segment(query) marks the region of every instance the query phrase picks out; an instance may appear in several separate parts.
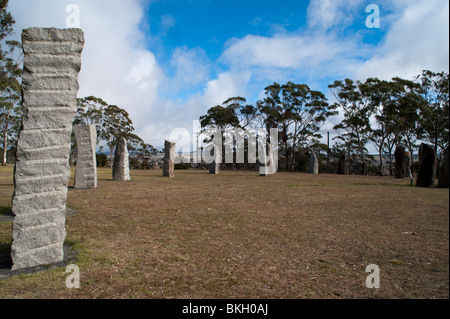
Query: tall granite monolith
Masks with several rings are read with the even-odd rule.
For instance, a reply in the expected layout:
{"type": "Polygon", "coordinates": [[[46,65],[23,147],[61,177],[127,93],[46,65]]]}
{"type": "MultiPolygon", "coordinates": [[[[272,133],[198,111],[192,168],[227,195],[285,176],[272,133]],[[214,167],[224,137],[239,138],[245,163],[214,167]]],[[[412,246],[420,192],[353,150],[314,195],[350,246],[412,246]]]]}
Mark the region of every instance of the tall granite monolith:
{"type": "Polygon", "coordinates": [[[411,178],[412,176],[411,166],[412,164],[412,158],[410,153],[409,152],[405,152],[405,177],[407,178],[411,178]]]}
{"type": "Polygon", "coordinates": [[[77,146],[77,157],[75,177],[74,188],[77,189],[91,189],[97,187],[97,174],[96,151],[96,144],[97,134],[95,125],[81,125],[77,126],[74,126],[73,130],[75,134],[77,146]]]}
{"type": "Polygon", "coordinates": [[[344,175],[349,175],[349,171],[348,166],[346,162],[346,154],[344,149],[340,154],[339,156],[338,165],[337,174],[344,175]]]}
{"type": "Polygon", "coordinates": [[[13,270],[55,263],[63,260],[64,255],[63,246],[66,235],[65,223],[67,192],[70,175],[69,160],[71,145],[72,122],[77,109],[78,76],[81,68],[81,55],[84,44],[84,35],[81,29],[30,28],[22,31],[22,42],[24,55],[23,62],[22,89],[23,117],[17,145],[17,157],[14,176],[14,192],[12,202],[13,219],[11,257],[13,270]]]}
{"type": "Polygon", "coordinates": [[[213,159],[213,160],[210,164],[210,174],[214,174],[218,175],[220,172],[221,154],[221,152],[218,147],[213,147],[210,153],[213,159]]]}
{"type": "Polygon", "coordinates": [[[163,176],[166,177],[171,177],[169,178],[175,177],[174,169],[175,155],[175,151],[176,143],[169,141],[165,140],[165,154],[163,168],[163,176]]]}
{"type": "Polygon", "coordinates": [[[401,179],[405,177],[405,171],[406,167],[405,158],[405,147],[400,145],[396,149],[394,153],[395,161],[395,178],[397,179],[401,179]]]}
{"type": "Polygon", "coordinates": [[[317,156],[314,151],[313,153],[311,150],[310,155],[309,172],[311,174],[318,174],[319,172],[319,165],[317,156]]]}
{"type": "Polygon", "coordinates": [[[123,182],[130,181],[129,162],[129,154],[127,146],[127,142],[125,138],[120,138],[116,146],[114,154],[113,169],[113,180],[123,182]]]}
{"type": "Polygon", "coordinates": [[[438,182],[438,187],[441,188],[449,188],[449,165],[450,167],[449,158],[449,147],[448,147],[444,150],[441,162],[439,167],[438,182]]]}
{"type": "Polygon", "coordinates": [[[424,143],[422,143],[419,148],[419,169],[416,184],[417,187],[434,187],[435,183],[436,170],[437,166],[437,158],[434,149],[430,146],[424,143]]]}

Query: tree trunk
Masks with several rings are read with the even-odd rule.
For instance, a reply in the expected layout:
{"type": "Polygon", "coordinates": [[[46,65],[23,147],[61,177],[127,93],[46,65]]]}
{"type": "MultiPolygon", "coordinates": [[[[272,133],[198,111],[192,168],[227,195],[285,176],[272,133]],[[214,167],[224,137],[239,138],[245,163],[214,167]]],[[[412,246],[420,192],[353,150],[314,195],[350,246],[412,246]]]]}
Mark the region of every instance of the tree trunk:
{"type": "Polygon", "coordinates": [[[114,159],[113,157],[114,155],[114,148],[110,148],[110,155],[109,168],[112,168],[114,159]]]}
{"type": "Polygon", "coordinates": [[[2,166],[6,166],[7,164],[7,153],[8,141],[7,137],[8,138],[7,132],[5,132],[4,135],[4,140],[3,151],[3,155],[2,166]]]}
{"type": "Polygon", "coordinates": [[[383,166],[384,162],[383,161],[383,157],[382,146],[380,146],[378,152],[379,150],[380,164],[380,170],[379,172],[380,176],[383,176],[383,166]]]}

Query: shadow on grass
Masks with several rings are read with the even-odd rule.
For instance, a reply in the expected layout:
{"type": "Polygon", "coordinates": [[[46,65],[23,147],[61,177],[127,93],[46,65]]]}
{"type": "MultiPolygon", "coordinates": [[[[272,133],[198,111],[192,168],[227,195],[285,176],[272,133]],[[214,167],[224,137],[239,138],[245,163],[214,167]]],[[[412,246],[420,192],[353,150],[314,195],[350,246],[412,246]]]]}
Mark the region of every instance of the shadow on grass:
{"type": "Polygon", "coordinates": [[[14,216],[12,212],[11,207],[10,205],[6,206],[0,206],[0,222],[11,221],[13,220],[13,216],[14,216]]]}
{"type": "Polygon", "coordinates": [[[11,251],[11,243],[0,243],[0,271],[5,270],[10,270],[12,266],[11,251]]]}
{"type": "Polygon", "coordinates": [[[66,241],[63,248],[64,254],[64,258],[62,261],[49,265],[37,266],[29,268],[14,270],[12,270],[11,247],[11,243],[0,243],[0,280],[7,278],[24,274],[30,274],[62,267],[66,267],[66,266],[75,262],[77,257],[77,251],[73,247],[73,243],[66,241]]]}
{"type": "Polygon", "coordinates": [[[412,187],[411,184],[405,184],[387,183],[353,183],[350,185],[359,186],[389,186],[406,187],[412,187]]]}

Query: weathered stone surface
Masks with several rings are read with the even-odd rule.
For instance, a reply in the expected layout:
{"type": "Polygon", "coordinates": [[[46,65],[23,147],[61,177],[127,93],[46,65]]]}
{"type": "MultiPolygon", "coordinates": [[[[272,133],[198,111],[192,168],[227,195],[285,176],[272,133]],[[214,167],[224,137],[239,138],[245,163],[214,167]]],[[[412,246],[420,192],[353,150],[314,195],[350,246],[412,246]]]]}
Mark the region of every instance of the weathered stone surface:
{"type": "Polygon", "coordinates": [[[319,165],[317,156],[314,151],[313,153],[311,150],[310,155],[309,172],[311,174],[318,174],[319,172],[319,165]]]}
{"type": "Polygon", "coordinates": [[[77,107],[76,100],[78,89],[78,73],[81,67],[81,54],[84,43],[84,35],[80,29],[68,29],[64,30],[40,28],[23,29],[22,37],[24,56],[24,66],[22,86],[23,92],[23,106],[24,112],[17,147],[17,159],[14,180],[15,187],[12,203],[12,210],[14,214],[11,254],[14,269],[19,269],[54,263],[64,260],[63,245],[66,234],[65,222],[67,187],[70,176],[69,158],[72,123],[77,107]]]}
{"type": "Polygon", "coordinates": [[[114,154],[113,171],[113,181],[130,181],[129,166],[129,155],[127,147],[127,142],[125,138],[121,138],[118,143],[115,150],[114,154]]]}
{"type": "Polygon", "coordinates": [[[433,148],[425,143],[422,143],[419,148],[419,170],[416,182],[416,187],[434,187],[435,183],[436,170],[437,166],[437,158],[433,148]]]}
{"type": "Polygon", "coordinates": [[[405,152],[405,177],[408,178],[412,177],[411,167],[412,163],[412,158],[409,152],[405,152]]]}
{"type": "Polygon", "coordinates": [[[449,158],[449,147],[448,147],[444,150],[442,159],[439,168],[438,183],[438,187],[443,188],[449,188],[449,165],[450,167],[449,158]]]}
{"type": "Polygon", "coordinates": [[[395,178],[400,179],[405,177],[405,171],[406,167],[405,158],[405,147],[400,145],[396,149],[394,153],[395,161],[395,178]]]}
{"type": "Polygon", "coordinates": [[[175,177],[174,169],[175,153],[175,149],[176,143],[169,141],[165,140],[165,154],[163,166],[163,176],[166,177],[175,177]]]}
{"type": "Polygon", "coordinates": [[[97,134],[95,125],[81,125],[73,127],[77,143],[77,158],[74,188],[79,189],[91,189],[97,187],[97,174],[96,151],[96,144],[97,134]]]}
{"type": "Polygon", "coordinates": [[[214,147],[213,149],[212,147],[211,153],[210,153],[213,158],[213,160],[211,164],[210,165],[210,174],[216,174],[216,175],[220,173],[221,154],[220,150],[216,147],[214,147]],[[216,151],[217,149],[217,153],[216,151]]]}
{"type": "Polygon", "coordinates": [[[344,175],[349,175],[348,164],[347,166],[346,159],[346,154],[344,149],[343,152],[342,150],[339,156],[337,174],[344,175]]]}

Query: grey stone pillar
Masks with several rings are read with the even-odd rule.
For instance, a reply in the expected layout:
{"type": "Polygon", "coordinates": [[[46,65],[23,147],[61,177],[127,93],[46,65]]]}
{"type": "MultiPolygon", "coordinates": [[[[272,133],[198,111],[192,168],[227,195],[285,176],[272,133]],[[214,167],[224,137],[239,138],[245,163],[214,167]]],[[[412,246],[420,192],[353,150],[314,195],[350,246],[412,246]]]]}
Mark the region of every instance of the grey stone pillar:
{"type": "Polygon", "coordinates": [[[434,187],[435,183],[436,170],[437,166],[437,158],[433,148],[425,143],[422,143],[419,148],[419,170],[416,182],[416,187],[434,187]]]}
{"type": "Polygon", "coordinates": [[[343,152],[342,150],[339,156],[337,174],[344,175],[349,175],[349,171],[348,166],[346,162],[346,154],[344,149],[343,152]]]}
{"type": "Polygon", "coordinates": [[[405,147],[403,146],[398,146],[395,151],[394,153],[395,159],[395,178],[397,179],[401,179],[405,177],[405,171],[406,167],[405,158],[405,147]]]}
{"type": "Polygon", "coordinates": [[[211,164],[210,165],[210,174],[216,174],[216,175],[220,173],[221,152],[222,151],[218,150],[218,147],[213,147],[213,148],[211,151],[211,155],[213,158],[213,160],[211,164]]]}
{"type": "Polygon", "coordinates": [[[319,165],[317,156],[314,151],[313,153],[311,150],[310,155],[309,172],[311,174],[318,174],[319,172],[319,165]]]}
{"type": "Polygon", "coordinates": [[[97,187],[97,174],[96,151],[96,144],[97,134],[95,125],[80,125],[73,128],[75,134],[77,145],[77,157],[75,179],[74,188],[79,189],[89,189],[97,187]]]}
{"type": "Polygon", "coordinates": [[[405,152],[405,177],[407,178],[411,178],[412,176],[411,168],[412,162],[412,158],[409,152],[405,152]]]}
{"type": "Polygon", "coordinates": [[[166,177],[171,177],[169,178],[175,177],[174,169],[175,153],[175,149],[176,143],[165,140],[165,154],[163,168],[163,176],[166,177]]]}
{"type": "Polygon", "coordinates": [[[67,188],[70,177],[69,155],[73,120],[77,107],[76,100],[78,89],[78,75],[81,68],[81,55],[84,43],[84,33],[79,29],[30,28],[22,31],[22,39],[24,55],[24,66],[22,82],[24,112],[17,147],[17,158],[14,177],[14,193],[12,201],[12,210],[14,214],[11,253],[13,269],[19,269],[55,263],[64,260],[63,245],[66,236],[65,223],[67,188]]]}
{"type": "Polygon", "coordinates": [[[262,165],[259,169],[260,171],[259,176],[261,176],[265,177],[270,176],[273,171],[274,160],[273,149],[270,143],[266,144],[267,149],[267,153],[265,154],[263,153],[261,157],[262,161],[262,165]]]}
{"type": "Polygon", "coordinates": [[[121,138],[118,142],[114,152],[113,171],[113,180],[122,182],[126,181],[130,181],[129,164],[129,153],[127,147],[127,142],[125,138],[121,138]]]}

